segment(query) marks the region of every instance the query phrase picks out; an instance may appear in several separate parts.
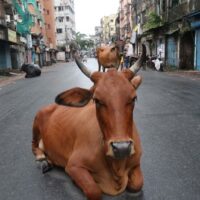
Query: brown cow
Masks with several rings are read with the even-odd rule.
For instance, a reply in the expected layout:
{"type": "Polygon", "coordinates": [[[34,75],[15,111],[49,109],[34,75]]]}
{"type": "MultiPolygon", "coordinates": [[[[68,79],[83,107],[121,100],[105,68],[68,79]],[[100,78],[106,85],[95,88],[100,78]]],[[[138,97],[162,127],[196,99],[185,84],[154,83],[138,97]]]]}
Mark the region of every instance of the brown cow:
{"type": "Polygon", "coordinates": [[[98,47],[96,51],[96,55],[98,63],[99,68],[98,71],[101,71],[101,66],[103,67],[103,71],[105,72],[105,68],[114,68],[118,69],[118,68],[120,64],[120,56],[118,47],[115,45],[104,45],[106,46],[98,47]]]}
{"type": "MultiPolygon", "coordinates": [[[[74,88],[61,93],[56,98],[56,103],[48,106],[40,110],[36,116],[33,126],[33,133],[32,150],[36,157],[36,160],[54,165],[60,166],[64,168],[66,172],[83,191],[89,200],[100,200],[102,193],[112,195],[116,195],[124,191],[126,188],[133,192],[137,192],[141,190],[143,185],[143,177],[140,165],[140,158],[142,153],[139,135],[133,120],[133,110],[137,96],[136,91],[142,80],[140,76],[135,76],[135,74],[140,68],[146,53],[145,45],[143,47],[143,53],[139,59],[130,69],[126,69],[120,72],[115,69],[111,69],[106,72],[97,72],[91,73],[77,57],[75,57],[77,65],[92,80],[94,84],[89,90],[80,88],[74,88]]],[[[48,165],[44,166],[44,172],[48,169],[48,165]]]]}

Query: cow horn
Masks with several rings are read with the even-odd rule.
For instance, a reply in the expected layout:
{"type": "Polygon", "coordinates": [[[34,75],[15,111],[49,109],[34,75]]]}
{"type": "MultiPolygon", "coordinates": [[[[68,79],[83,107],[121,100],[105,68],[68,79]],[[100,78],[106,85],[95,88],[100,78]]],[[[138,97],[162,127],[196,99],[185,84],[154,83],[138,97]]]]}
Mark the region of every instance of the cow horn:
{"type": "Polygon", "coordinates": [[[143,63],[146,59],[146,47],[143,43],[142,45],[142,53],[140,57],[129,69],[135,74],[139,71],[143,63]]]}
{"type": "Polygon", "coordinates": [[[75,61],[81,71],[89,78],[90,78],[92,73],[91,72],[81,61],[79,55],[78,57],[77,53],[74,54],[75,61]]]}

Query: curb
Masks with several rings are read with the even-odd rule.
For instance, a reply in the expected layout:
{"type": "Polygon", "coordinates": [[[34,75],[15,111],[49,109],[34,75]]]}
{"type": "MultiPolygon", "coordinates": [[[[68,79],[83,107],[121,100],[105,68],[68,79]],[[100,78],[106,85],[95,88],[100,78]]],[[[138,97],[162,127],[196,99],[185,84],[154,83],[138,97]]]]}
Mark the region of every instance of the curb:
{"type": "Polygon", "coordinates": [[[4,76],[6,77],[1,76],[3,77],[0,77],[0,87],[7,85],[16,81],[17,80],[24,78],[24,74],[19,74],[9,77],[4,76]]]}
{"type": "MultiPolygon", "coordinates": [[[[23,73],[10,73],[13,75],[9,76],[0,76],[0,87],[2,87],[15,82],[16,81],[21,79],[25,79],[25,73],[21,72],[23,73]]],[[[50,70],[56,66],[54,65],[50,66],[44,66],[41,68],[42,72],[43,73],[44,73],[50,70]]]]}
{"type": "Polygon", "coordinates": [[[200,71],[177,71],[171,72],[167,71],[169,72],[164,72],[168,74],[168,75],[177,76],[184,77],[193,79],[194,80],[200,80],[200,71]]]}

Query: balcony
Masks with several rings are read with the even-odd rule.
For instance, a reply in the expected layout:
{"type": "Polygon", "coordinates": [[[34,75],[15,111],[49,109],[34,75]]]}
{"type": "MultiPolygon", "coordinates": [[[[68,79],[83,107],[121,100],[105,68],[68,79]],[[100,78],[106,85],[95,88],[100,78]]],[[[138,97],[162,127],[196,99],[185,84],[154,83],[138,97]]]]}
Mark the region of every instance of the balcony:
{"type": "Polygon", "coordinates": [[[183,3],[171,8],[168,12],[168,21],[171,22],[175,21],[176,20],[181,19],[181,18],[189,13],[188,7],[188,3],[186,2],[184,3],[183,3]]]}
{"type": "Polygon", "coordinates": [[[10,21],[12,22],[7,22],[7,27],[11,29],[12,30],[16,30],[16,26],[14,22],[15,21],[10,21]]]}
{"type": "Polygon", "coordinates": [[[5,26],[7,25],[5,19],[6,18],[0,17],[0,25],[5,26]]]}

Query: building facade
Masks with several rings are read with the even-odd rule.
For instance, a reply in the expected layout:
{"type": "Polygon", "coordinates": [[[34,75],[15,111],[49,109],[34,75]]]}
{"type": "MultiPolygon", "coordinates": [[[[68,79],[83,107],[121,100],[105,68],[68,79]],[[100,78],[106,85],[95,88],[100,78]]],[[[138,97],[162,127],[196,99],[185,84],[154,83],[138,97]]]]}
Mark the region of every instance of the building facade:
{"type": "Polygon", "coordinates": [[[43,0],[0,0],[0,64],[0,68],[19,69],[23,63],[33,63],[38,64],[41,66],[51,64],[51,56],[50,49],[54,49],[54,52],[56,47],[55,30],[55,24],[50,21],[54,21],[54,0],[48,0],[48,6],[47,1],[43,0]],[[51,27],[47,26],[51,23],[51,27]]]}
{"type": "Polygon", "coordinates": [[[117,14],[110,14],[112,15],[102,17],[101,21],[102,35],[102,42],[105,43],[109,43],[114,41],[116,36],[116,28],[115,23],[116,25],[117,14]]]}
{"type": "Polygon", "coordinates": [[[131,37],[132,29],[133,22],[131,9],[132,7],[132,1],[130,0],[120,0],[119,10],[120,26],[120,39],[125,40],[126,38],[130,38],[131,37]]]}
{"type": "Polygon", "coordinates": [[[44,5],[43,12],[44,10],[43,15],[45,21],[46,39],[46,60],[48,60],[47,64],[51,63],[52,59],[55,60],[56,58],[57,43],[56,40],[56,32],[55,15],[54,4],[54,0],[49,0],[47,1],[43,0],[43,7],[44,5]]]}
{"type": "Polygon", "coordinates": [[[58,47],[65,47],[68,51],[69,49],[69,45],[71,41],[71,40],[75,39],[75,17],[74,4],[74,0],[55,0],[55,13],[56,31],[56,38],[58,47]]]}
{"type": "Polygon", "coordinates": [[[9,69],[13,68],[14,69],[18,68],[21,62],[21,57],[19,57],[18,52],[19,49],[21,44],[19,34],[18,36],[16,30],[16,26],[15,15],[13,9],[13,2],[10,0],[0,0],[0,69],[9,69]]]}
{"type": "Polygon", "coordinates": [[[124,0],[120,0],[119,20],[120,32],[120,38],[123,39],[130,36],[134,48],[135,56],[139,55],[141,43],[145,43],[147,48],[147,54],[150,56],[156,56],[163,60],[166,68],[189,70],[200,70],[200,2],[195,0],[159,0],[155,1],[149,0],[134,0],[128,1],[124,0]],[[130,8],[131,18],[129,13],[130,8]]]}
{"type": "Polygon", "coordinates": [[[97,47],[98,46],[100,46],[102,39],[102,27],[100,26],[96,26],[95,29],[94,41],[94,45],[97,47]]]}

